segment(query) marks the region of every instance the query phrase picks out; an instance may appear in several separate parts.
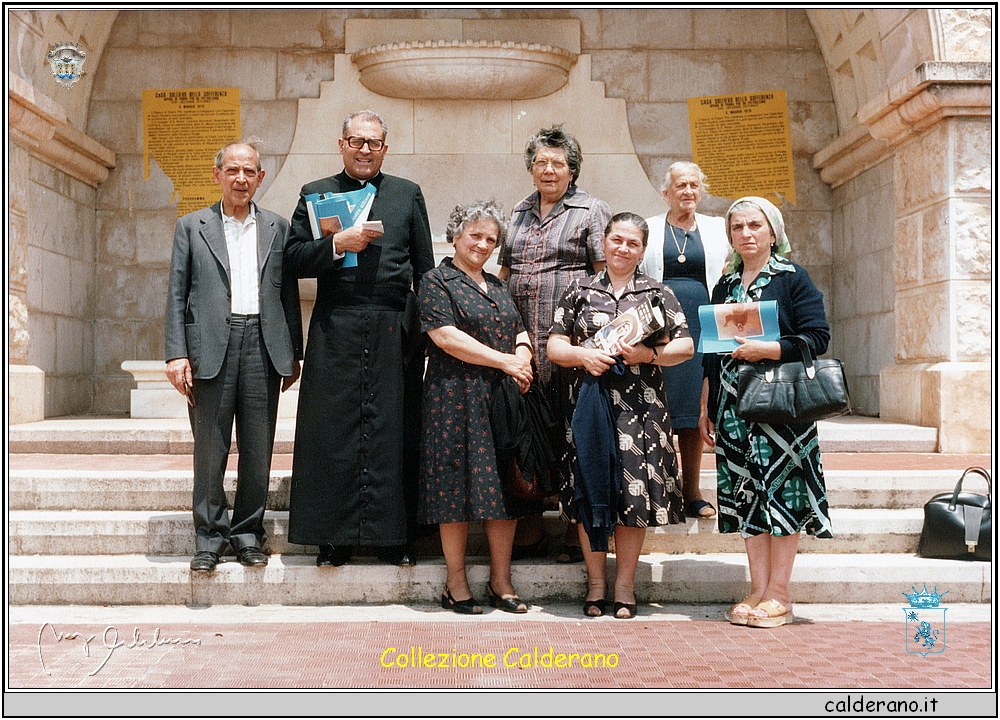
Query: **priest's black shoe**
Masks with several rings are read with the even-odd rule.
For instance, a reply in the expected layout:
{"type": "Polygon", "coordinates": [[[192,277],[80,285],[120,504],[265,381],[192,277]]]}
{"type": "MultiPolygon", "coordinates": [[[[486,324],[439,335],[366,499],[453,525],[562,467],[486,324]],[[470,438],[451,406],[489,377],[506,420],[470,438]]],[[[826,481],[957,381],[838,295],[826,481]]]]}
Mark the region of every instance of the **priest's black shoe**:
{"type": "Polygon", "coordinates": [[[259,547],[244,547],[237,550],[237,556],[239,561],[242,565],[250,567],[257,566],[266,566],[268,563],[268,557],[259,547]]]}
{"type": "Polygon", "coordinates": [[[376,548],[376,555],[379,560],[387,564],[401,566],[413,566],[417,565],[417,559],[412,544],[405,544],[399,545],[380,547],[376,548]]]}
{"type": "Polygon", "coordinates": [[[219,555],[210,551],[201,551],[194,556],[190,563],[190,568],[192,571],[205,572],[210,572],[214,571],[219,561],[219,555]]]}
{"type": "Polygon", "coordinates": [[[320,545],[316,561],[317,566],[321,567],[326,566],[341,566],[347,563],[350,559],[353,552],[353,548],[349,546],[320,545]]]}

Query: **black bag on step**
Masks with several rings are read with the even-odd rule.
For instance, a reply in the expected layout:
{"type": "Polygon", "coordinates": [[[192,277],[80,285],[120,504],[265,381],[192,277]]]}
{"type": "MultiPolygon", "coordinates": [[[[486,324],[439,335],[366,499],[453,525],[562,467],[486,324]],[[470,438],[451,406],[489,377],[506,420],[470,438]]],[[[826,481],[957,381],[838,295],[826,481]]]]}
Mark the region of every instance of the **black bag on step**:
{"type": "Polygon", "coordinates": [[[930,558],[973,560],[990,562],[992,558],[992,488],[990,473],[981,467],[970,467],[963,472],[953,492],[936,495],[924,505],[924,522],[918,550],[920,556],[930,558]],[[987,481],[987,495],[962,491],[963,482],[969,473],[981,475],[987,481]]]}

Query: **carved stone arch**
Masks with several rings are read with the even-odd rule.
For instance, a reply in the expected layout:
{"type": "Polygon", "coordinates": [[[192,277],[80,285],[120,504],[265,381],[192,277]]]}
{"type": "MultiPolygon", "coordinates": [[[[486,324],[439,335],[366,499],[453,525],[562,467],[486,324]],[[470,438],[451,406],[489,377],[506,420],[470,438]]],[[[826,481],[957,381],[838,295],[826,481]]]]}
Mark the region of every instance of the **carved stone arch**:
{"type": "Polygon", "coordinates": [[[845,133],[858,124],[858,109],[875,95],[885,85],[883,68],[882,45],[878,21],[873,10],[849,8],[807,10],[806,14],[812,25],[828,70],[840,132],[845,133]]]}

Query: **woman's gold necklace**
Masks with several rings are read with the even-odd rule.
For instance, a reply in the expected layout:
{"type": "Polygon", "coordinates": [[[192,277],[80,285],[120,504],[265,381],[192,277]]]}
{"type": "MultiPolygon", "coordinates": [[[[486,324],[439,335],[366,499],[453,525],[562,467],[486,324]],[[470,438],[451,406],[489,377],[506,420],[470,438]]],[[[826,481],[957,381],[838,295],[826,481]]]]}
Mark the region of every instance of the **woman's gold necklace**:
{"type": "Polygon", "coordinates": [[[682,264],[686,262],[686,258],[685,254],[686,248],[689,239],[686,230],[684,236],[685,238],[683,247],[681,247],[676,238],[674,226],[667,220],[667,224],[670,228],[673,241],[678,252],[678,256],[677,258],[678,262],[682,264]]]}

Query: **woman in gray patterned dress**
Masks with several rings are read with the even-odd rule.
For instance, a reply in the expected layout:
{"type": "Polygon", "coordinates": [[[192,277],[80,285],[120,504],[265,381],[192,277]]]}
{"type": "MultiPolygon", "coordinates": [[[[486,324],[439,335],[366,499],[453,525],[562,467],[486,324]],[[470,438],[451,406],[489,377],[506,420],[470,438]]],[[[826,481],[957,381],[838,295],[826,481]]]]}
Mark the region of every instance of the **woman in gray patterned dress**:
{"type": "MultiPolygon", "coordinates": [[[[726,612],[727,619],[734,624],[774,628],[793,621],[789,585],[801,530],[820,538],[833,537],[815,423],[775,425],[745,421],[736,414],[738,369],[740,362],[789,361],[800,357],[790,340],[764,341],[736,337],[740,345],[730,354],[706,354],[700,427],[705,442],[716,449],[720,533],[741,532],[746,547],[751,583],[749,595],[726,612]]],[[[726,214],[726,228],[735,253],[711,296],[714,304],[772,300],[777,301],[780,336],[799,335],[806,337],[815,355],[825,353],[830,336],[821,294],[804,269],[786,259],[791,250],[780,211],[765,198],[746,197],[736,201],[726,214]]]]}
{"type": "MultiPolygon", "coordinates": [[[[629,212],[615,215],[606,227],[603,242],[607,265],[598,275],[573,281],[556,309],[547,347],[549,359],[557,366],[572,369],[571,406],[577,402],[579,389],[587,374],[601,378],[610,396],[612,416],[622,470],[618,477],[605,478],[617,483],[617,506],[612,508],[617,569],[614,584],[615,618],[633,618],[636,614],[634,578],[646,528],[683,522],[682,501],[661,366],[673,366],[692,357],[694,349],[679,303],[668,288],[637,271],[648,241],[648,226],[642,218],[629,212]],[[633,346],[619,341],[614,355],[599,349],[584,347],[581,343],[628,309],[637,307],[654,298],[662,304],[666,327],[633,346]],[[624,361],[624,373],[608,372],[618,365],[616,355],[624,361]]],[[[605,553],[592,550],[595,545],[580,522],[580,537],[588,572],[588,589],[583,608],[584,615],[596,617],[605,613],[605,553]]],[[[568,482],[560,496],[568,516],[579,516],[581,511],[579,465],[573,461],[577,449],[571,439],[566,457],[568,482]]],[[[567,416],[568,428],[573,426],[573,414],[567,416]]]]}
{"type": "MultiPolygon", "coordinates": [[[[528,140],[524,154],[525,163],[537,190],[513,207],[507,241],[502,246],[498,260],[501,267],[498,276],[505,281],[528,331],[533,347],[539,349],[536,358],[540,384],[554,410],[563,406],[567,382],[550,363],[544,350],[555,307],[571,282],[595,273],[604,267],[602,244],[603,232],[611,213],[606,203],[590,195],[577,186],[583,159],[577,140],[559,126],[539,130],[528,140]]],[[[514,550],[514,559],[546,555],[541,515],[525,517],[519,522],[514,550]]],[[[578,562],[582,559],[572,527],[567,529],[566,546],[557,557],[557,562],[578,562]]]]}

